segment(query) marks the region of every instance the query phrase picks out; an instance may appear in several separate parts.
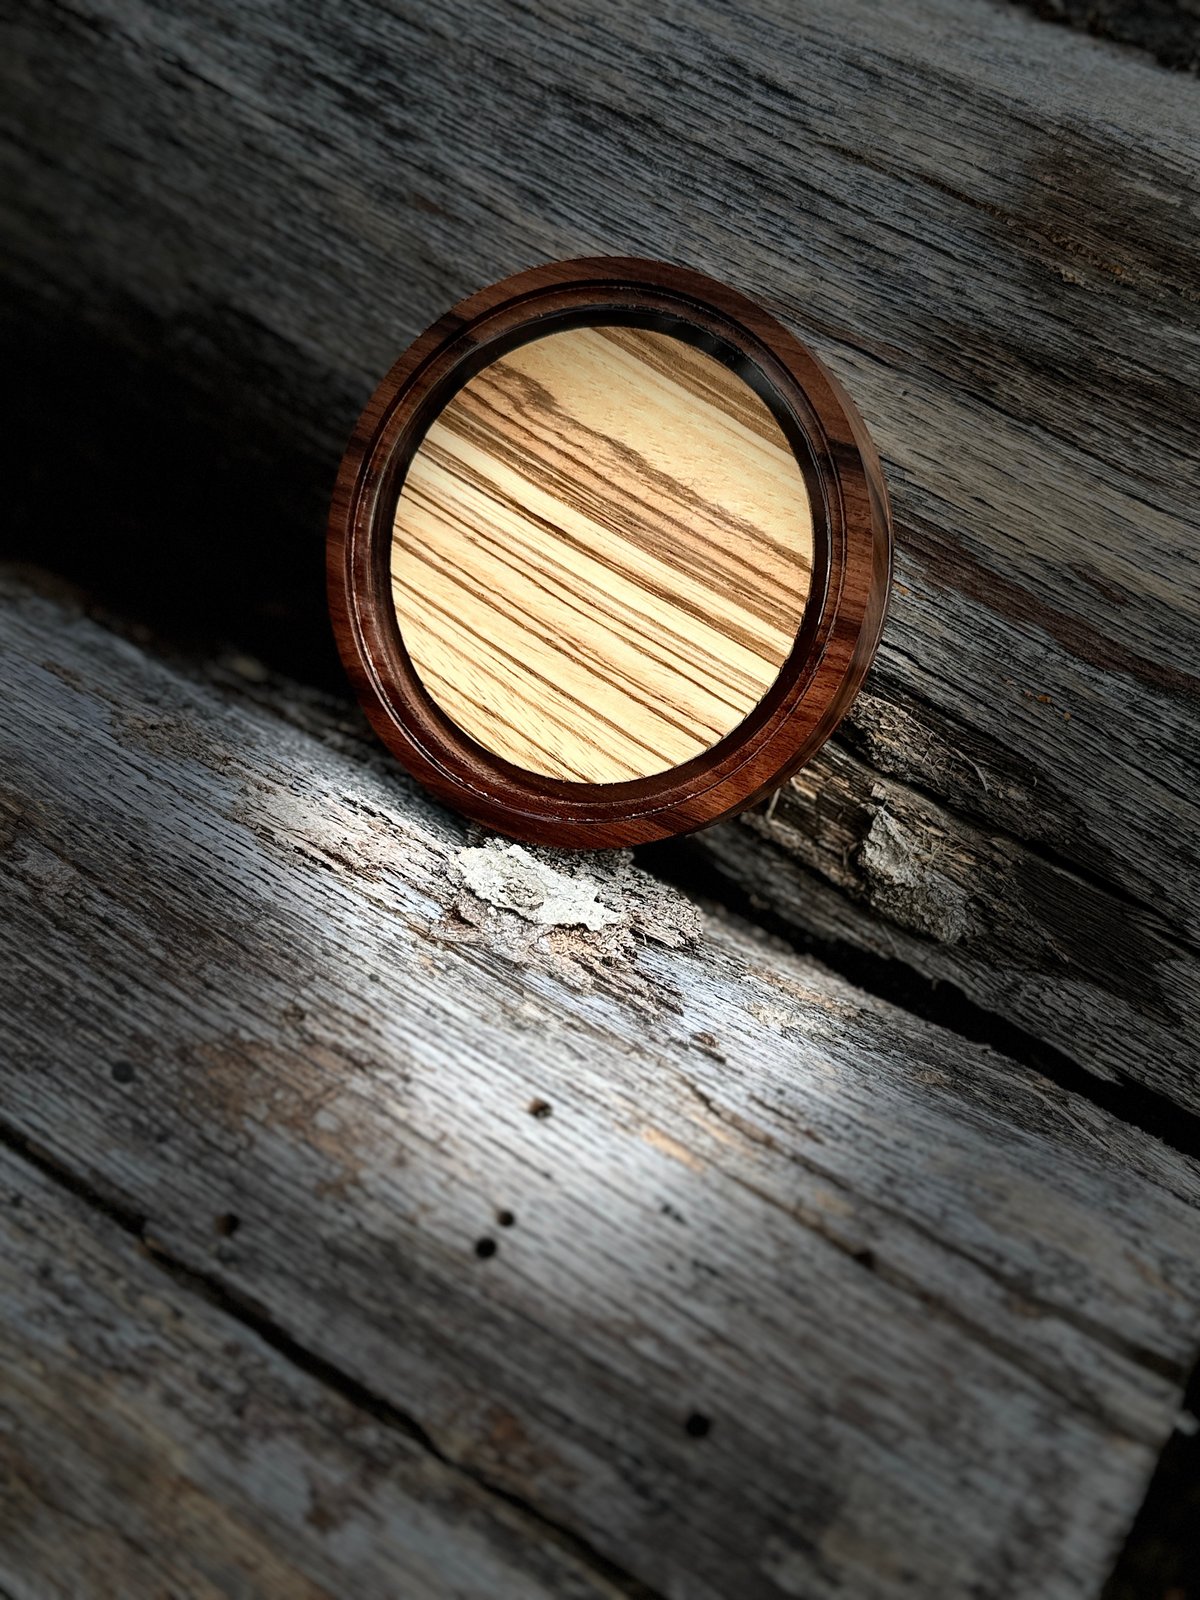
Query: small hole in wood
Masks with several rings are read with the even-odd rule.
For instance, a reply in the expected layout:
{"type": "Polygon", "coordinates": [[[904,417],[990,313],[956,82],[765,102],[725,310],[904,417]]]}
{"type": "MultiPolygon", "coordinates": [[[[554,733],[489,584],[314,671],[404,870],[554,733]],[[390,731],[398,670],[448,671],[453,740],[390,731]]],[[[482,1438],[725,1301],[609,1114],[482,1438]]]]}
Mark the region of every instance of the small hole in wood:
{"type": "Polygon", "coordinates": [[[475,1245],[475,1254],[482,1259],[486,1259],[495,1255],[498,1247],[496,1241],[488,1236],[478,1240],[475,1245]]]}
{"type": "Polygon", "coordinates": [[[135,1068],[129,1061],[122,1059],[114,1062],[111,1067],[111,1076],[114,1081],[121,1084],[126,1084],[132,1082],[136,1075],[135,1068]]]}
{"type": "Polygon", "coordinates": [[[873,1271],[876,1265],[876,1259],[875,1252],[869,1248],[863,1248],[854,1252],[853,1259],[866,1268],[873,1271]]]}
{"type": "Polygon", "coordinates": [[[240,1219],[233,1213],[224,1213],[217,1216],[214,1220],[214,1227],[217,1234],[223,1237],[231,1237],[237,1232],[240,1225],[240,1219]]]}
{"type": "Polygon", "coordinates": [[[539,1119],[547,1119],[552,1113],[552,1108],[549,1102],[543,1099],[536,1097],[529,1102],[528,1110],[531,1115],[539,1119]]]}
{"type": "Polygon", "coordinates": [[[708,1435],[711,1429],[711,1420],[699,1412],[691,1412],[684,1423],[685,1430],[690,1437],[697,1438],[702,1438],[708,1435]]]}
{"type": "Polygon", "coordinates": [[[496,1218],[497,1224],[501,1227],[506,1228],[514,1226],[516,1219],[514,1214],[511,1210],[505,1209],[499,1209],[496,1214],[496,1218]]]}

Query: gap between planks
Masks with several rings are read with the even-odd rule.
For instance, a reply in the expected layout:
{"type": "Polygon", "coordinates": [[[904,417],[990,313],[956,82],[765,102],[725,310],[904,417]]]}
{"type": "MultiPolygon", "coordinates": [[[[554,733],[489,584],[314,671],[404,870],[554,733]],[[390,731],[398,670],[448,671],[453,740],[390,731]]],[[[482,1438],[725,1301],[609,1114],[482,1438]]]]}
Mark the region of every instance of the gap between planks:
{"type": "MultiPolygon", "coordinates": [[[[169,792],[175,795],[178,785],[183,782],[171,806],[186,817],[190,779],[185,778],[189,763],[196,764],[191,770],[204,774],[203,786],[213,781],[221,785],[237,781],[236,773],[249,771],[245,764],[252,756],[251,746],[257,741],[268,740],[277,756],[294,775],[301,769],[297,767],[298,747],[293,740],[276,743],[279,736],[262,727],[252,733],[256,724],[233,708],[222,707],[218,717],[215,708],[203,709],[200,695],[194,688],[190,691],[177,682],[172,687],[168,682],[170,675],[162,666],[143,660],[140,667],[134,666],[134,653],[111,645],[111,661],[114,671],[112,684],[107,677],[97,676],[94,669],[101,643],[95,636],[95,630],[62,618],[58,631],[53,636],[58,643],[50,647],[62,669],[61,674],[56,665],[49,676],[40,677],[41,691],[51,705],[60,702],[65,694],[69,696],[83,695],[96,706],[100,721],[90,724],[104,740],[108,749],[109,735],[101,733],[109,718],[116,714],[115,728],[118,736],[117,744],[111,747],[119,768],[133,769],[143,759],[156,769],[162,761],[175,776],[169,779],[169,792]],[[128,673],[145,675],[144,699],[140,698],[138,690],[132,681],[122,688],[121,684],[128,673]],[[75,637],[85,635],[90,639],[90,651],[86,650],[82,656],[73,653],[83,648],[82,636],[75,644],[75,637]],[[152,716],[137,718],[138,705],[155,708],[152,716]],[[185,747],[179,748],[172,740],[172,729],[176,739],[186,737],[185,747]],[[120,736],[122,732],[134,738],[133,746],[127,745],[120,736]],[[68,664],[73,659],[85,669],[82,674],[68,664]],[[174,719],[164,713],[172,706],[177,714],[174,719]],[[182,720],[178,714],[187,707],[182,720]],[[240,727],[240,736],[234,732],[240,727]],[[140,758],[132,752],[141,752],[140,758]]],[[[786,1157],[792,1154],[793,1131],[773,1118],[769,1104],[765,1109],[765,1116],[760,1116],[758,1108],[749,1108],[757,1121],[784,1133],[785,1143],[780,1147],[782,1154],[778,1160],[759,1159],[756,1155],[746,1160],[728,1144],[724,1145],[723,1163],[736,1169],[724,1174],[739,1181],[747,1174],[741,1169],[746,1168],[760,1190],[778,1191],[763,1193],[763,1204],[786,1209],[782,1204],[788,1197],[788,1191],[807,1191],[811,1186],[808,1179],[787,1179],[783,1190],[778,1183],[787,1165],[786,1157]]],[[[1121,1149],[1126,1142],[1118,1129],[1105,1129],[1099,1121],[1093,1128],[1077,1124],[1073,1133],[1055,1117],[1052,1132],[1055,1149],[1078,1149],[1081,1135],[1094,1149],[1088,1160],[1091,1165],[1098,1159],[1094,1143],[1097,1139],[1106,1153],[1105,1170],[1112,1171],[1121,1164],[1121,1149]]],[[[311,862],[322,860],[327,872],[329,864],[327,857],[302,851],[299,860],[310,864],[303,867],[295,863],[279,870],[305,877],[310,895],[319,882],[337,896],[349,892],[357,896],[365,889],[367,898],[357,903],[373,917],[378,914],[370,908],[379,904],[378,889],[372,887],[373,880],[369,875],[361,881],[356,875],[347,879],[325,876],[313,881],[311,862]]],[[[723,1029],[727,1024],[731,1031],[725,1048],[736,1051],[728,1071],[723,1068],[715,1076],[709,1066],[698,1057],[688,1055],[687,1074],[689,1079],[707,1080],[711,1086],[718,1083],[727,1086],[734,1102],[740,1104],[745,1098],[736,1088],[740,1076],[749,1070],[747,1061],[738,1061],[742,1051],[738,1044],[734,1014],[726,1011],[723,1004],[721,1012],[723,1029]]],[[[885,1244],[884,1251],[889,1256],[902,1250],[907,1259],[914,1262],[928,1255],[924,1247],[909,1249],[892,1226],[883,1222],[884,1210],[880,1208],[876,1223],[869,1223],[864,1211],[864,1222],[876,1229],[879,1237],[895,1241],[895,1252],[885,1244]]],[[[607,1039],[618,1046],[625,1041],[625,1028],[616,1015],[611,1015],[607,1026],[600,1026],[603,1014],[598,1016],[585,1009],[579,1017],[603,1042],[607,1039]]],[[[999,1100],[986,1102],[1002,1107],[1006,1120],[1020,1109],[1019,1101],[1013,1097],[1019,1093],[1023,1098],[1029,1086],[1018,1091],[1018,1074],[1013,1072],[1009,1083],[1007,1077],[990,1091],[992,1096],[999,1095],[999,1100]]],[[[306,838],[302,813],[292,810],[289,801],[285,816],[280,813],[283,824],[283,834],[279,842],[288,844],[288,863],[293,862],[292,852],[298,841],[302,846],[306,838]]],[[[914,1030],[909,1040],[905,1020],[898,1015],[890,1019],[885,1019],[889,1046],[903,1052],[906,1040],[916,1052],[917,1063],[922,1059],[918,1037],[920,1030],[914,1030]]],[[[364,792],[360,775],[349,782],[348,793],[358,801],[372,797],[386,809],[390,804],[383,789],[373,784],[364,792]]],[[[1141,1145],[1142,1152],[1151,1162],[1159,1184],[1165,1187],[1164,1180],[1168,1171],[1183,1173],[1183,1165],[1176,1168],[1161,1154],[1149,1152],[1141,1145]]],[[[660,1099],[652,1081],[639,1081],[639,1116],[656,1114],[648,1109],[660,1099]]],[[[361,819],[353,820],[347,817],[343,826],[348,830],[346,846],[351,852],[350,858],[336,857],[343,867],[353,868],[355,849],[350,836],[356,837],[362,832],[361,819]]],[[[604,1104],[609,1104],[614,1093],[620,1093],[621,1073],[612,1074],[617,1063],[605,1065],[604,1082],[604,1104]]],[[[862,1287],[873,1274],[843,1267],[836,1272],[839,1282],[847,1271],[856,1281],[856,1285],[848,1285],[855,1301],[864,1296],[862,1287]]],[[[1047,1120],[1046,1113],[1051,1105],[1050,1098],[1033,1089],[1033,1099],[1044,1102],[1044,1107],[1027,1107],[1024,1114],[1041,1127],[1047,1120]]],[[[923,1318],[928,1325],[928,1332],[921,1337],[928,1340],[930,1348],[947,1343],[958,1345],[965,1341],[949,1339],[936,1332],[940,1317],[923,1318]]],[[[830,1255],[826,1238],[819,1252],[811,1252],[810,1263],[816,1280],[821,1280],[832,1271],[819,1257],[830,1255]]],[[[962,1061],[960,1066],[981,1074],[990,1081],[1000,1069],[1000,1064],[988,1065],[984,1058],[976,1062],[962,1061]]],[[[316,748],[309,746],[309,760],[303,763],[303,771],[311,770],[312,779],[316,782],[324,766],[316,748]]],[[[1037,1287],[1036,1283],[1025,1284],[1023,1290],[1019,1279],[1010,1271],[1004,1279],[1005,1286],[1025,1298],[1037,1287]]],[[[930,1106],[940,1102],[940,1091],[923,1087],[919,1092],[922,1106],[922,1122],[930,1106]]],[[[686,952],[678,964],[672,956],[669,968],[681,978],[699,959],[696,955],[688,956],[686,952]]],[[[404,869],[423,883],[427,869],[421,865],[420,854],[404,869]]],[[[800,1033],[796,1033],[789,1048],[793,1061],[804,1060],[800,1033]]],[[[44,662],[47,646],[44,637],[42,641],[30,641],[37,653],[32,659],[32,663],[44,662]]],[[[1089,1356],[1089,1368],[1097,1371],[1110,1364],[1101,1357],[1099,1347],[1092,1345],[1097,1360],[1089,1356]]],[[[759,1214],[756,1226],[765,1225],[767,1234],[773,1236],[777,1231],[766,1211],[759,1214]]],[[[825,1164],[835,1174],[839,1169],[835,1143],[827,1153],[825,1164]]],[[[1017,1372],[1006,1360],[1000,1369],[1010,1374],[1003,1380],[1006,1390],[1017,1378],[1017,1372]]],[[[444,876],[445,862],[444,849],[435,851],[439,884],[444,876]]],[[[1141,1315],[1126,1327],[1135,1335],[1149,1326],[1141,1315]]],[[[893,1295],[881,1289],[877,1294],[873,1290],[870,1297],[884,1305],[892,1303],[893,1295]]],[[[412,805],[411,797],[403,797],[397,788],[389,791],[396,805],[412,805]]],[[[713,977],[720,977],[719,951],[715,943],[711,957],[704,960],[714,962],[713,977]]],[[[1127,1141],[1135,1170],[1139,1164],[1137,1154],[1140,1144],[1136,1141],[1127,1141]]],[[[186,1219],[177,1216],[164,1222],[167,1230],[186,1225],[186,1219]]],[[[756,1026],[752,1033],[760,1048],[766,1038],[761,1027],[756,1026]]],[[[703,1142],[697,1145],[700,1150],[710,1149],[710,1142],[702,1128],[697,1130],[703,1142]]],[[[1039,1268],[1042,1294],[1049,1287],[1053,1298],[1058,1298],[1039,1268]]],[[[47,841],[63,846],[53,824],[47,841]]],[[[651,963],[649,970],[662,976],[665,970],[661,962],[651,963]]],[[[887,1074],[876,1083],[873,1096],[885,1088],[887,1074]]],[[[1060,1108],[1072,1122],[1081,1107],[1072,1112],[1065,1105],[1060,1108]]],[[[971,1329],[978,1325],[979,1309],[972,1312],[971,1329]]],[[[1104,1274],[1111,1272],[1112,1264],[1105,1253],[1104,1274]]],[[[981,1291],[972,1289],[970,1301],[978,1301],[981,1291]]],[[[759,965],[766,961],[766,951],[760,946],[759,965]]],[[[1082,1396],[1075,1395],[1074,1406],[1082,1405],[1082,1396]]],[[[39,792],[36,787],[28,791],[31,799],[39,792]]],[[[1060,1389],[1055,1396],[1061,1406],[1063,1397],[1060,1389]]],[[[842,1004],[848,1007],[851,997],[847,993],[842,1004]]],[[[1042,1384],[1036,1373],[1028,1373],[1029,1377],[1042,1384]]],[[[645,1032],[644,1019],[639,1025],[639,1035],[645,1032]]],[[[267,866],[272,858],[263,856],[262,865],[267,866]]],[[[803,1223],[803,1217],[791,1212],[796,1221],[803,1223]]],[[[868,1050],[872,1048],[870,1038],[863,1041],[868,1050]]],[[[330,902],[330,910],[336,909],[337,898],[330,902]]],[[[956,1263],[953,1270],[957,1276],[962,1270],[956,1263]]],[[[837,1025],[842,1031],[850,1024],[843,1022],[837,1025]]],[[[74,853],[69,847],[65,855],[72,859],[74,853]]],[[[758,1286],[769,1290],[772,1285],[768,1282],[758,1286]]],[[[990,1301],[993,1291],[988,1291],[983,1297],[990,1301]]],[[[711,1148],[714,1152],[721,1147],[712,1142],[711,1148]]],[[[1139,1302],[1144,1290],[1139,1285],[1138,1294],[1139,1302]]],[[[952,1229],[956,1243],[962,1243],[957,1238],[957,1231],[952,1229]]],[[[657,1115],[663,1116],[663,1107],[659,1105],[657,1115]]],[[[772,1080],[764,1079],[764,1091],[772,1080]]],[[[879,1048],[882,1042],[876,1039],[874,1047],[879,1048]]],[[[447,1061],[445,1071],[450,1072],[451,1064],[447,1061]]],[[[721,1089],[722,1100],[726,1098],[725,1088],[721,1089]]],[[[986,1362],[987,1369],[992,1371],[992,1362],[986,1362]]],[[[367,806],[366,814],[369,818],[373,814],[367,806]]],[[[1080,1341],[1073,1339],[1068,1342],[1073,1346],[1080,1341]]],[[[89,859],[84,846],[84,862],[89,859]]],[[[979,1261],[973,1257],[973,1265],[979,1266],[979,1261]]],[[[955,1095],[953,1103],[958,1104],[959,1096],[955,1095]]],[[[881,1282],[886,1281],[878,1274],[874,1274],[881,1282]]],[[[262,839],[259,832],[251,837],[262,839]]],[[[348,771],[341,780],[344,786],[348,771]]],[[[395,849],[391,852],[395,866],[395,849]]],[[[157,1199],[152,1202],[157,1206],[161,1202],[157,1199]]],[[[796,1234],[807,1231],[801,1227],[796,1234]]],[[[930,1289],[937,1287],[931,1280],[930,1289]]],[[[808,1146],[802,1147],[809,1154],[808,1146]]],[[[1065,1371],[1059,1375],[1065,1379],[1065,1371]]],[[[872,1179],[872,1193],[875,1187],[872,1179]]],[[[381,813],[381,823],[385,820],[381,813]]]]}
{"type": "MultiPolygon", "coordinates": [[[[212,1276],[182,1261],[153,1236],[147,1218],[67,1167],[0,1119],[0,1146],[58,1188],[71,1195],[143,1247],[145,1258],[181,1289],[199,1297],[251,1333],[303,1374],[324,1386],[372,1420],[401,1433],[442,1466],[530,1519],[534,1536],[554,1542],[631,1600],[667,1600],[664,1596],[618,1566],[577,1534],[546,1516],[525,1499],[443,1452],[420,1424],[400,1408],[287,1333],[266,1310],[212,1276]]],[[[0,1600],[8,1600],[1,1588],[0,1600]]]]}
{"type": "Polygon", "coordinates": [[[899,957],[886,957],[852,943],[809,932],[741,884],[692,837],[644,847],[636,853],[641,866],[704,905],[748,923],[800,955],[812,957],[859,990],[961,1038],[984,1045],[1025,1070],[1036,1073],[1129,1126],[1146,1133],[1188,1157],[1200,1160],[1200,1114],[1182,1107],[1169,1096],[1131,1078],[1106,1078],[1088,1069],[1068,1054],[996,1011],[976,1002],[953,981],[928,977],[899,957]]]}

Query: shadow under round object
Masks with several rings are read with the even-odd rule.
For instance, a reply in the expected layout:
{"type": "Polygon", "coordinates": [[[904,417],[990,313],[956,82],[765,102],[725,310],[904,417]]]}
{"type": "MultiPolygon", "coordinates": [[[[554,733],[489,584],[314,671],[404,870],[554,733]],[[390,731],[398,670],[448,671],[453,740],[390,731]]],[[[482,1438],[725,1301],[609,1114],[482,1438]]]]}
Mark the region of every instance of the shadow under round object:
{"type": "Polygon", "coordinates": [[[814,355],[750,299],[700,274],[647,260],[600,258],[556,263],[523,272],[465,300],[418,339],[389,372],[359,421],[342,463],[330,516],[328,575],[332,619],[343,661],[376,733],[420,783],[457,810],[516,839],[590,848],[641,844],[715,823],[771,792],[820,748],[852,701],[877,647],[890,585],[892,531],[880,462],[852,401],[814,355]]]}

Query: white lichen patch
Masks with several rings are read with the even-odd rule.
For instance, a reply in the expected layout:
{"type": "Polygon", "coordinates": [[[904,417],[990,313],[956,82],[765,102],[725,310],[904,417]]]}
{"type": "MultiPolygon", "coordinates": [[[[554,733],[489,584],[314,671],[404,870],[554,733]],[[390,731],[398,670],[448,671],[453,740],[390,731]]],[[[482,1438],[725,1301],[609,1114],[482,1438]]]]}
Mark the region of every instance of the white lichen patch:
{"type": "Polygon", "coordinates": [[[496,907],[513,912],[538,925],[549,927],[582,927],[594,932],[628,921],[623,914],[600,902],[598,883],[586,874],[568,876],[514,844],[504,846],[492,841],[481,847],[469,847],[459,851],[457,862],[466,886],[480,899],[496,907]]]}

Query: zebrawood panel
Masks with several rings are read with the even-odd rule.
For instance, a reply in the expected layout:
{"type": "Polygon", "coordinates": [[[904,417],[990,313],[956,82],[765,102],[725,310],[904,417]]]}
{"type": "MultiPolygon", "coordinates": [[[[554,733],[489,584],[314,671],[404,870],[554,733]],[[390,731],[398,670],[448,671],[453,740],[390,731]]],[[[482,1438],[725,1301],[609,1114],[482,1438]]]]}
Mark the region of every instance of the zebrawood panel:
{"type": "Polygon", "coordinates": [[[595,784],[646,777],[700,755],[737,727],[768,690],[790,652],[808,594],[812,547],[812,513],[801,469],[777,421],[755,390],[719,360],[670,334],[626,326],[595,326],[543,335],[491,363],[458,393],[430,428],[411,465],[397,506],[392,563],[393,595],[405,645],[427,689],[456,723],[487,749],[531,771],[595,784]]]}

